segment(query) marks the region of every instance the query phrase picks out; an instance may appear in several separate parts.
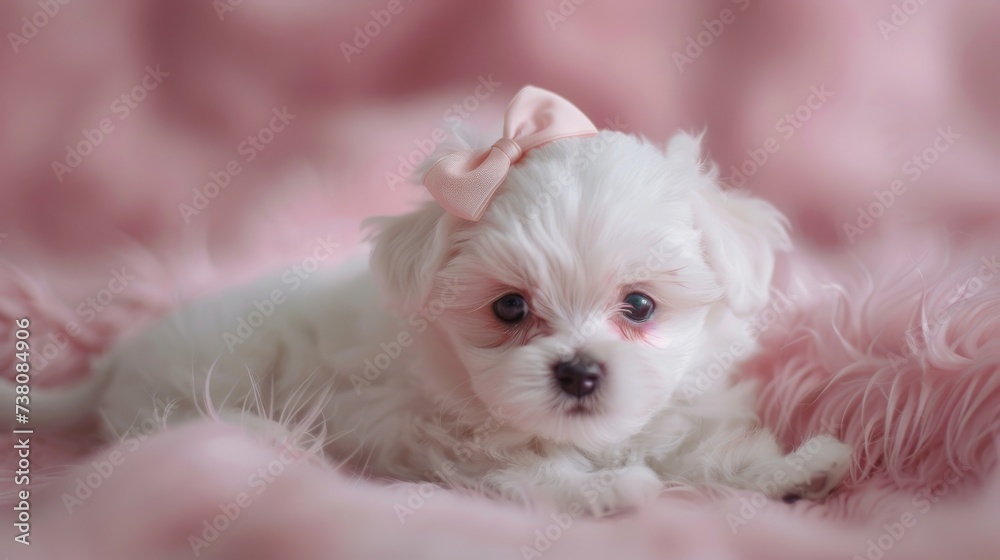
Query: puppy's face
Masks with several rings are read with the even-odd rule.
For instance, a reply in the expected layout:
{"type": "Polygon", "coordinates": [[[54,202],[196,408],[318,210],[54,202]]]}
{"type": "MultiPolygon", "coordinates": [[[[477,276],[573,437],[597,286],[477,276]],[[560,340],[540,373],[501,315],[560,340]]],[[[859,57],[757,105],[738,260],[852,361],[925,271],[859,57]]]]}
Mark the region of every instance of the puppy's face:
{"type": "Polygon", "coordinates": [[[697,359],[717,347],[707,320],[712,310],[747,316],[765,303],[775,248],[785,243],[782,219],[769,205],[748,198],[725,198],[711,177],[701,173],[696,139],[681,135],[672,141],[667,154],[624,133],[604,132],[593,138],[560,140],[530,151],[511,171],[482,220],[470,223],[447,215],[433,205],[385,225],[372,259],[396,305],[434,309],[434,327],[465,371],[464,378],[483,405],[500,414],[515,428],[543,438],[595,450],[633,435],[667,403],[697,359]]]}

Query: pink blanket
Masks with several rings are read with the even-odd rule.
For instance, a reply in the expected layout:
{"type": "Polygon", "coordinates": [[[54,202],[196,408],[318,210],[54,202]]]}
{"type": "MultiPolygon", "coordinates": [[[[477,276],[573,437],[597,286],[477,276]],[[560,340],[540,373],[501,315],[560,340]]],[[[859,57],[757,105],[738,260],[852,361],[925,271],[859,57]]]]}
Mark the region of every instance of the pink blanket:
{"type": "Polygon", "coordinates": [[[16,319],[29,316],[34,387],[54,385],[86,374],[86,360],[120,335],[186,300],[311,254],[318,245],[333,248],[333,261],[358,247],[361,217],[401,211],[424,194],[404,177],[459,125],[492,126],[512,93],[529,82],[568,96],[598,124],[663,141],[675,129],[706,130],[706,147],[730,183],[768,197],[792,219],[798,250],[783,263],[774,304],[757,318],[765,351],[741,372],[761,381],[761,416],[791,446],[813,432],[832,432],[855,446],[856,461],[846,486],[824,504],[769,504],[749,493],[701,499],[669,491],[636,515],[595,521],[551,511],[528,512],[423,485],[387,487],[283,456],[219,425],[197,425],[110,447],[95,444],[85,426],[71,435],[40,430],[29,437],[28,480],[19,485],[19,438],[5,437],[1,553],[13,558],[667,558],[1000,558],[1000,476],[996,471],[1000,410],[1000,115],[999,4],[987,1],[929,2],[914,0],[820,3],[740,0],[693,3],[523,0],[487,4],[446,0],[333,3],[299,0],[135,1],[10,0],[0,5],[0,21],[8,43],[0,52],[0,370],[13,377],[16,319]],[[28,518],[30,547],[16,542],[18,517],[28,518]]]}

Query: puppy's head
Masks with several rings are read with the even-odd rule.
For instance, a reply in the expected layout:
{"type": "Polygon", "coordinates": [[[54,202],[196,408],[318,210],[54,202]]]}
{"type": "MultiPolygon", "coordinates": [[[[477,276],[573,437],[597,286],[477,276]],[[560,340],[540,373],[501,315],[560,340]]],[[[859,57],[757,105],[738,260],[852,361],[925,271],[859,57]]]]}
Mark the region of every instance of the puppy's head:
{"type": "Polygon", "coordinates": [[[595,137],[565,139],[533,149],[513,167],[480,222],[465,221],[446,213],[433,202],[410,214],[380,221],[372,263],[390,302],[401,312],[421,314],[462,371],[462,379],[489,410],[500,411],[513,427],[531,435],[595,450],[635,434],[666,403],[694,362],[718,347],[720,334],[711,331],[719,316],[748,317],[766,304],[775,252],[788,244],[784,218],[769,204],[742,194],[720,190],[713,173],[702,170],[698,140],[681,133],[663,151],[630,135],[605,130],[595,137]]]}

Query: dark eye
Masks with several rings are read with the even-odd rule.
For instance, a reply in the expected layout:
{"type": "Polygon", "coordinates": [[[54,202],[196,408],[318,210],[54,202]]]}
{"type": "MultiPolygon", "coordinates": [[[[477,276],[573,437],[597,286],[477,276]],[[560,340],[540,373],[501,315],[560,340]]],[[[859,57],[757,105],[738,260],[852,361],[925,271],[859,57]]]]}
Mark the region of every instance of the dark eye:
{"type": "Polygon", "coordinates": [[[642,293],[634,292],[625,297],[624,302],[626,306],[622,313],[630,320],[639,323],[647,321],[652,317],[655,307],[653,300],[648,296],[642,293]]]}
{"type": "Polygon", "coordinates": [[[502,321],[509,323],[515,323],[521,321],[527,316],[528,310],[527,304],[524,298],[519,294],[507,294],[496,300],[493,305],[493,310],[496,316],[502,321]]]}

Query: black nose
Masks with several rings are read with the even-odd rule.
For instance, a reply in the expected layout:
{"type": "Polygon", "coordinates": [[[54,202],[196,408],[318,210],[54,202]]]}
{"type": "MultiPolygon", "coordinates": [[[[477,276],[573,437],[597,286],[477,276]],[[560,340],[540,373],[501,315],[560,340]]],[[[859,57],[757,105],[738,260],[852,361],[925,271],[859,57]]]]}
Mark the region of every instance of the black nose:
{"type": "Polygon", "coordinates": [[[600,363],[585,355],[578,355],[569,360],[557,363],[553,368],[556,379],[562,391],[570,395],[580,398],[593,393],[599,385],[600,379],[604,372],[604,368],[600,363]]]}

